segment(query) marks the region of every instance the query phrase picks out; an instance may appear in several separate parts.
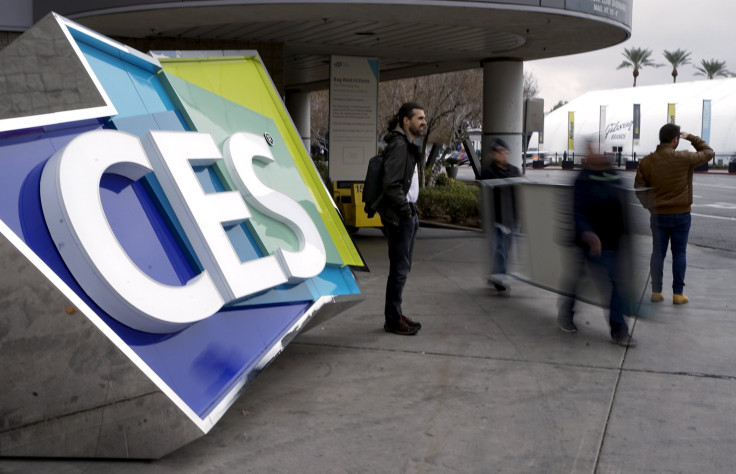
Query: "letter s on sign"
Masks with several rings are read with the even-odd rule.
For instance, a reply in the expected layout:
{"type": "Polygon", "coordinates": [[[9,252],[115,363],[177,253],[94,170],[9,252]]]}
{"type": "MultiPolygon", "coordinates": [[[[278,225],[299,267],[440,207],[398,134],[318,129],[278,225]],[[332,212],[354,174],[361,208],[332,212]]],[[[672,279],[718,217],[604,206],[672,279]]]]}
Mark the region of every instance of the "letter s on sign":
{"type": "Polygon", "coordinates": [[[62,150],[53,155],[45,165],[41,179],[41,202],[49,231],[65,263],[83,289],[101,308],[124,324],[144,332],[167,333],[177,331],[189,324],[211,316],[225,304],[210,275],[206,270],[182,286],[165,285],[150,278],[133,263],[117,240],[108,223],[100,200],[99,187],[103,173],[114,173],[136,181],[153,169],[137,137],[120,131],[100,130],[85,133],[75,138],[62,150]]]}

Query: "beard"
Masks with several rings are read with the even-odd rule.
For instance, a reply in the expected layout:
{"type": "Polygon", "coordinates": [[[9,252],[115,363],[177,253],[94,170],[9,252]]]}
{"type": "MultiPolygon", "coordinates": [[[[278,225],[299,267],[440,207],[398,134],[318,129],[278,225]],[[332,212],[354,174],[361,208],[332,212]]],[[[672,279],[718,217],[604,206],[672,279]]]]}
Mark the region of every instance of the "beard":
{"type": "Polygon", "coordinates": [[[425,128],[421,126],[413,127],[415,126],[410,126],[409,129],[410,133],[415,137],[419,137],[424,135],[425,128]]]}

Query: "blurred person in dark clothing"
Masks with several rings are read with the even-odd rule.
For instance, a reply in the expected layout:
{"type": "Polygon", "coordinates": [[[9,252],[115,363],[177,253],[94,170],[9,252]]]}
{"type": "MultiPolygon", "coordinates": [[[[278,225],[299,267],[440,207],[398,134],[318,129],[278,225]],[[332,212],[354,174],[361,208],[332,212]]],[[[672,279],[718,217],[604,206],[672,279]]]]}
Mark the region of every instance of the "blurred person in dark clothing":
{"type": "MultiPolygon", "coordinates": [[[[610,290],[608,317],[612,342],[624,346],[635,346],[637,342],[632,338],[624,316],[629,302],[625,274],[628,255],[623,255],[627,252],[628,224],[626,214],[626,200],[620,177],[612,167],[611,159],[593,151],[593,140],[587,139],[586,146],[588,153],[584,163],[584,167],[579,173],[573,185],[573,214],[574,242],[582,252],[584,260],[591,266],[594,275],[600,275],[598,283],[600,288],[610,290]]],[[[571,295],[561,306],[558,315],[558,324],[563,331],[576,333],[577,329],[573,320],[574,288],[571,295]]],[[[581,277],[579,269],[574,269],[573,280],[581,277]]]]}
{"type": "MultiPolygon", "coordinates": [[[[512,236],[516,223],[516,208],[513,184],[496,186],[493,190],[494,212],[494,253],[490,281],[498,291],[507,291],[509,287],[506,279],[508,255],[512,244],[512,236]]],[[[490,145],[490,162],[481,168],[481,179],[499,179],[521,177],[520,169],[508,163],[509,155],[508,145],[501,139],[497,139],[490,145]]]]}

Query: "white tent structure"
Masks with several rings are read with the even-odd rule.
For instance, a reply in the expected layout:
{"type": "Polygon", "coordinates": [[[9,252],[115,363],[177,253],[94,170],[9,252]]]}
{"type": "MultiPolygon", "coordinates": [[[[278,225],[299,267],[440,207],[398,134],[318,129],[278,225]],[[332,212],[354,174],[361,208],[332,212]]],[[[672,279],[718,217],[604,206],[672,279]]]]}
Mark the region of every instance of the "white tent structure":
{"type": "Polygon", "coordinates": [[[601,152],[614,152],[618,146],[624,156],[630,159],[633,151],[639,158],[654,150],[659,142],[658,133],[661,126],[668,122],[674,103],[674,121],[683,130],[705,138],[717,153],[714,164],[725,163],[736,151],[736,78],[705,80],[699,81],[588,92],[548,114],[545,119],[543,142],[539,145],[537,133],[533,136],[529,146],[529,150],[538,148],[549,156],[557,153],[558,157],[565,151],[579,155],[584,153],[582,137],[589,136],[598,137],[601,152]],[[640,104],[640,135],[637,144],[634,139],[634,104],[640,104]],[[572,127],[569,118],[569,112],[573,112],[572,127]],[[572,132],[572,143],[570,143],[568,132],[572,132]]]}

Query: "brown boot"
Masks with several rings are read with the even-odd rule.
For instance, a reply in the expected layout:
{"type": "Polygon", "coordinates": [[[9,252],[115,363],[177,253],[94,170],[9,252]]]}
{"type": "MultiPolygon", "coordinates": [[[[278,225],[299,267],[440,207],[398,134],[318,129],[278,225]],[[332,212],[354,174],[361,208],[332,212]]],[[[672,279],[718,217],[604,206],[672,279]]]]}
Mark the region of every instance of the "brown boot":
{"type": "Polygon", "coordinates": [[[687,304],[689,300],[684,294],[673,294],[673,304],[679,305],[680,304],[687,304]]]}
{"type": "Polygon", "coordinates": [[[397,319],[392,321],[388,321],[384,324],[384,328],[386,332],[392,333],[400,335],[412,336],[417,334],[419,330],[418,328],[408,325],[405,320],[401,319],[397,319]]]}

